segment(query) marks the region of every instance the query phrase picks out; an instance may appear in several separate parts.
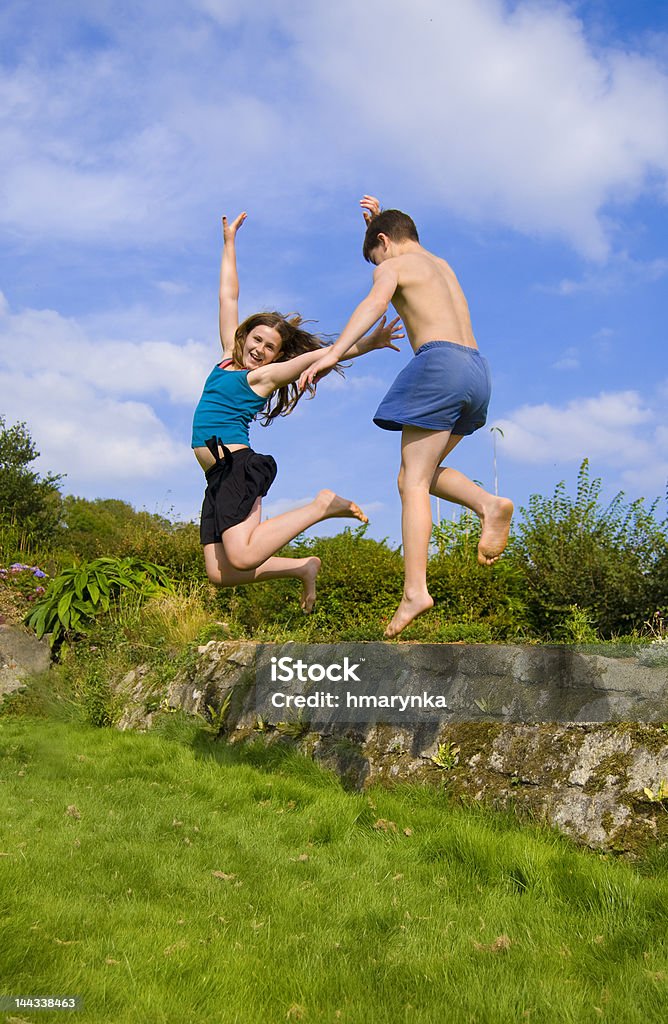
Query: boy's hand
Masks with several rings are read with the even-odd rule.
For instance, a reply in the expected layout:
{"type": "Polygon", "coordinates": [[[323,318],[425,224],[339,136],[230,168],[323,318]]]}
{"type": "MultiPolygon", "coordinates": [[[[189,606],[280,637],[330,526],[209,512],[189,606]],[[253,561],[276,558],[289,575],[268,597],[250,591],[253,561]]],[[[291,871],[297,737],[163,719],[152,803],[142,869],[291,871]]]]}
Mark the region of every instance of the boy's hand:
{"type": "Polygon", "coordinates": [[[381,208],[379,200],[375,197],[368,195],[364,195],[360,202],[367,227],[375,217],[381,212],[381,208]]]}
{"type": "Polygon", "coordinates": [[[298,382],[298,388],[300,392],[304,391],[307,387],[312,388],[319,380],[336,366],[338,361],[336,357],[324,352],[323,356],[310,366],[309,369],[304,371],[301,375],[298,382]]]}
{"type": "Polygon", "coordinates": [[[399,347],[392,343],[406,337],[399,317],[397,317],[388,324],[386,324],[386,316],[383,316],[373,331],[363,339],[364,348],[368,351],[390,348],[396,351],[402,351],[399,347]]]}
{"type": "Polygon", "coordinates": [[[247,212],[241,212],[230,225],[226,216],[222,216],[223,237],[225,242],[233,242],[237,231],[247,217],[247,212]]]}

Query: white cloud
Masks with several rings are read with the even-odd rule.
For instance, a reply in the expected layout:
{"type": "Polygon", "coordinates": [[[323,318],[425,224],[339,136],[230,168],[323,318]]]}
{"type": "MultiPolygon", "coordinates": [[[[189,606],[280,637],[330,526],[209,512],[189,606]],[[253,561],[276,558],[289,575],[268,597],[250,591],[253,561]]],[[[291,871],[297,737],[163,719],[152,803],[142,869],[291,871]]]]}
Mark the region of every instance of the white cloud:
{"type": "MultiPolygon", "coordinates": [[[[77,15],[46,17],[30,31],[30,45],[41,59],[17,60],[0,76],[3,203],[0,222],[18,234],[154,244],[192,231],[198,211],[217,209],[224,199],[255,195],[260,215],[277,223],[295,203],[312,212],[339,201],[338,189],[379,188],[385,200],[407,206],[416,194],[424,208],[437,203],[478,222],[500,224],[531,235],[559,237],[593,258],[606,256],[610,243],[610,211],[646,193],[665,198],[668,172],[668,78],[649,49],[644,53],[592,45],[570,4],[520,2],[511,6],[499,0],[421,0],[409,5],[402,0],[340,0],[335,4],[246,4],[225,0],[202,0],[181,6],[167,0],[159,11],[140,5],[127,25],[113,5],[98,5],[90,20],[106,38],[106,46],[93,50],[75,44],[77,15]]],[[[563,290],[577,290],[577,283],[562,282],[563,290]]],[[[666,273],[659,259],[654,271],[666,273]]]]}
{"type": "Polygon", "coordinates": [[[52,310],[25,310],[15,314],[10,313],[5,303],[4,310],[0,307],[0,342],[2,346],[2,363],[6,370],[31,377],[47,367],[56,365],[63,377],[84,384],[98,392],[113,395],[157,395],[164,392],[172,402],[194,405],[199,395],[203,381],[217,354],[215,348],[189,340],[182,345],[160,340],[135,342],[110,339],[88,334],[77,320],[65,317],[52,310]]]}
{"type": "Polygon", "coordinates": [[[552,368],[559,370],[570,370],[579,368],[580,362],[579,353],[577,349],[573,347],[568,347],[559,360],[552,364],[552,368]]]}
{"type": "Polygon", "coordinates": [[[612,293],[642,284],[653,284],[668,275],[668,259],[661,258],[645,261],[633,259],[626,251],[614,254],[604,267],[588,268],[580,280],[565,278],[555,285],[538,285],[538,290],[567,297],[584,293],[612,293]]]}
{"type": "MultiPolygon", "coordinates": [[[[401,2],[341,0],[335,4],[300,11],[300,27],[292,26],[301,43],[300,55],[331,100],[330,120],[336,109],[338,126],[345,117],[350,145],[365,152],[371,184],[375,173],[396,185],[397,177],[381,170],[388,160],[403,170],[403,178],[429,197],[473,218],[505,224],[526,233],[562,236],[592,257],[602,257],[609,246],[601,210],[612,201],[627,201],[642,192],[652,171],[665,180],[668,169],[668,79],[651,57],[614,50],[591,49],[581,23],[566,4],[516,4],[511,12],[501,0],[452,0],[447,4],[426,0],[410,5],[401,2]],[[373,63],[376,54],[386,54],[401,67],[382,72],[373,63]]],[[[344,144],[339,127],[336,145],[344,144]]]]}
{"type": "Polygon", "coordinates": [[[494,423],[504,431],[499,443],[506,455],[518,461],[536,464],[555,462],[580,461],[587,456],[618,467],[649,466],[657,457],[656,435],[651,435],[657,426],[657,419],[666,417],[661,407],[655,409],[636,391],[602,393],[595,397],[571,400],[561,407],[549,404],[525,405],[494,423]]]}
{"type": "Polygon", "coordinates": [[[651,500],[668,495],[668,407],[665,401],[666,381],[658,383],[651,394],[644,395],[632,390],[604,393],[591,397],[573,400],[562,405],[546,404],[520,407],[495,423],[504,431],[504,436],[498,439],[499,457],[528,467],[532,478],[542,476],[539,467],[559,467],[559,473],[565,472],[565,463],[579,463],[587,457],[595,467],[606,467],[606,481],[610,488],[622,490],[634,497],[643,496],[651,500]]]}
{"type": "Polygon", "coordinates": [[[189,342],[182,346],[167,342],[149,341],[138,343],[112,341],[88,336],[79,323],[48,310],[27,310],[12,315],[3,296],[0,305],[0,385],[3,396],[3,412],[8,422],[27,421],[32,436],[41,452],[42,464],[67,474],[68,485],[105,484],[142,478],[153,479],[186,466],[193,459],[188,450],[189,437],[174,437],[154,406],[160,398],[176,405],[194,406],[211,359],[204,346],[189,342]]]}

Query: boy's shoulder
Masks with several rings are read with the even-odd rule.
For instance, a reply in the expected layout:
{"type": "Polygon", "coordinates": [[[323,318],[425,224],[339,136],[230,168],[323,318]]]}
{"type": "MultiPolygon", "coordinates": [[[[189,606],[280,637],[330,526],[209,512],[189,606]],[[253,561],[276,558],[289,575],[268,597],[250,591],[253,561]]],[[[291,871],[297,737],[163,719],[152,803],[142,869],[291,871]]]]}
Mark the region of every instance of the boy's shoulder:
{"type": "Polygon", "coordinates": [[[438,266],[444,267],[448,264],[441,258],[426,249],[420,251],[403,253],[387,259],[379,268],[385,267],[396,276],[399,284],[406,278],[413,279],[432,274],[438,266]]]}

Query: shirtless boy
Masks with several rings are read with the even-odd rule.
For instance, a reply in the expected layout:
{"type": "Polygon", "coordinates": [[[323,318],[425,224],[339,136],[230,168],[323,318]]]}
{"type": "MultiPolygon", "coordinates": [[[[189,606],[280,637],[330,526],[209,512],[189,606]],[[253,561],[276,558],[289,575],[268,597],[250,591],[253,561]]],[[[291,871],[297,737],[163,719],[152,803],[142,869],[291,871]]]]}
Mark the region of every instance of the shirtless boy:
{"type": "Polygon", "coordinates": [[[302,387],[335,365],[386,311],[390,302],[402,319],[415,356],[396,379],[374,415],[374,422],[384,429],[401,431],[401,465],[398,481],[402,504],[402,533],[405,575],[403,598],[385,632],[387,638],[397,637],[415,617],[433,606],[426,579],[428,551],[432,528],[430,493],[469,508],[480,517],[482,528],[477,557],[481,564],[493,565],[506,547],[514,504],[508,499],[491,495],[457,470],[440,465],[461,440],[485,424],[490,392],[490,376],[487,361],[480,355],[471,325],[467,301],[450,265],[421,246],[412,218],[397,210],[380,211],[378,200],[369,195],[360,200],[367,225],[363,254],[375,267],[372,289],[354,311],[338,340],[301,376],[302,387]]]}

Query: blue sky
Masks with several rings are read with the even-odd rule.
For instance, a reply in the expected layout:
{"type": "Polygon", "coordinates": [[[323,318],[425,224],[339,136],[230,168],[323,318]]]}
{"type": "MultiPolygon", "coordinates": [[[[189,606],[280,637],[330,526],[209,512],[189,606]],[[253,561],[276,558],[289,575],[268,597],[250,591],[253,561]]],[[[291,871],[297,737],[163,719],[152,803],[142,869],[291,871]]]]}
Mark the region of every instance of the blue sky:
{"type": "MultiPolygon", "coordinates": [[[[664,496],[668,477],[668,375],[664,337],[668,314],[668,3],[660,2],[503,2],[499,0],[311,0],[184,0],[153,3],[10,0],[0,12],[0,234],[0,374],[6,420],[25,420],[41,453],[38,468],[66,474],[65,491],[85,497],[120,497],[140,508],[194,519],[201,503],[202,477],[189,448],[192,412],[207,373],[218,356],[217,293],[221,214],[250,213],[238,239],[242,315],[261,309],[297,310],[334,336],[371,283],[370,269],[361,256],[363,223],[356,201],[366,191],[413,215],[424,243],[451,262],[469,299],[476,338],[493,367],[494,389],[488,426],[460,445],[451,463],[492,489],[492,426],[498,425],[499,488],[522,506],[533,492],[550,493],[561,479],[572,489],[584,456],[611,496],[622,488],[629,498],[664,496]]],[[[409,347],[356,360],[344,381],[328,379],[293,415],[251,435],[255,448],[275,454],[280,470],[265,507],[270,514],[300,503],[326,485],[360,502],[371,514],[371,535],[399,541],[398,435],[376,429],[370,419],[386,388],[411,354],[409,347]]]]}

